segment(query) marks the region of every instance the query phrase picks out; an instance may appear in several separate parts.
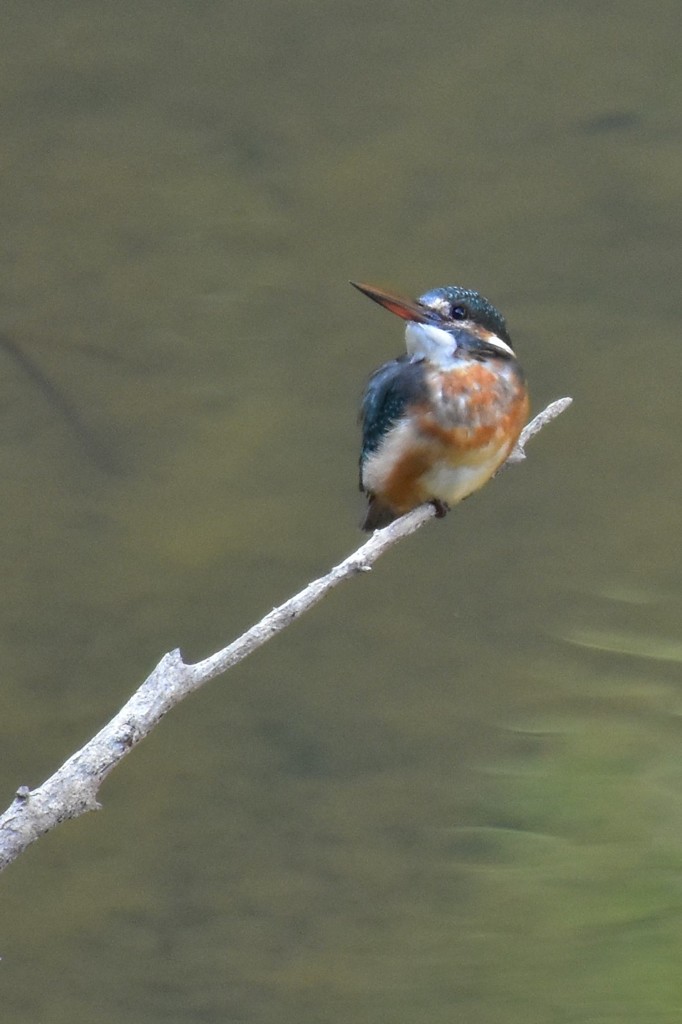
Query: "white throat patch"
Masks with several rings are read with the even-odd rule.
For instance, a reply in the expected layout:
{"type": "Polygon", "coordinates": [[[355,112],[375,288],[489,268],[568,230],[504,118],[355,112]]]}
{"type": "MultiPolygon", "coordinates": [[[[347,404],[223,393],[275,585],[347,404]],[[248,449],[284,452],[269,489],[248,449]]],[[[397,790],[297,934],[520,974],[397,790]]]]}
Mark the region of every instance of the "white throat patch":
{"type": "Polygon", "coordinates": [[[427,358],[431,362],[441,365],[450,364],[457,346],[455,338],[446,331],[431,325],[408,321],[405,333],[407,351],[410,356],[427,358]]]}

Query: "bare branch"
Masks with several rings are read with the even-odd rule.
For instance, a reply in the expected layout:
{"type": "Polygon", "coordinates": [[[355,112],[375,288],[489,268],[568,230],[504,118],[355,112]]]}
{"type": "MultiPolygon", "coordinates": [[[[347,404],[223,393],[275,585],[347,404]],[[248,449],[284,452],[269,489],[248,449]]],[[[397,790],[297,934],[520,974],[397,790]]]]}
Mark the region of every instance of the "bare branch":
{"type": "MultiPolygon", "coordinates": [[[[420,529],[436,513],[432,505],[424,505],[375,533],[358,549],[326,574],[273,610],[230,645],[198,663],[185,664],[178,649],[166,654],[149,676],[113,719],[39,787],[32,791],[26,786],[19,787],[13,802],[0,818],[0,870],[7,866],[31,843],[61,822],[98,808],[97,793],[103,781],[129,751],[148,735],[166,713],[189,694],[242,660],[317,603],[336,585],[360,573],[369,571],[380,556],[399,541],[420,529]]],[[[507,463],[518,462],[525,458],[525,444],[545,425],[561,413],[572,402],[568,397],[552,403],[526,426],[507,463]]]]}
{"type": "Polygon", "coordinates": [[[525,448],[527,444],[543,427],[556,418],[572,404],[573,398],[565,397],[554,401],[532,419],[523,429],[516,445],[508,457],[504,465],[505,466],[523,461],[526,457],[525,448]]]}

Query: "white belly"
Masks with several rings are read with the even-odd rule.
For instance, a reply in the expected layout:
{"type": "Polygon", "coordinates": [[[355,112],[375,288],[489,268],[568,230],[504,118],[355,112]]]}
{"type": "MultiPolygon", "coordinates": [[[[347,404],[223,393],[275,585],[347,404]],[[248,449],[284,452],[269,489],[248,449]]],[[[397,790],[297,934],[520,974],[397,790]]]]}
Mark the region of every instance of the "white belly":
{"type": "Polygon", "coordinates": [[[443,462],[437,464],[424,474],[421,482],[430,495],[450,505],[454,505],[479,489],[488,481],[504,459],[504,451],[496,447],[487,457],[473,465],[462,465],[454,467],[443,462]]]}

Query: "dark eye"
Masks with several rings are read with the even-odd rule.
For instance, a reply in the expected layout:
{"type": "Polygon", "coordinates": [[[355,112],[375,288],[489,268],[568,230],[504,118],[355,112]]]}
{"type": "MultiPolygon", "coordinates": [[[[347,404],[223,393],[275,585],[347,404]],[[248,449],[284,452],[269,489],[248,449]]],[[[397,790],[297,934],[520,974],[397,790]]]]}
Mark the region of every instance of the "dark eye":
{"type": "Polygon", "coordinates": [[[451,316],[453,320],[466,320],[469,316],[469,312],[466,306],[459,304],[454,304],[451,308],[451,316]]]}

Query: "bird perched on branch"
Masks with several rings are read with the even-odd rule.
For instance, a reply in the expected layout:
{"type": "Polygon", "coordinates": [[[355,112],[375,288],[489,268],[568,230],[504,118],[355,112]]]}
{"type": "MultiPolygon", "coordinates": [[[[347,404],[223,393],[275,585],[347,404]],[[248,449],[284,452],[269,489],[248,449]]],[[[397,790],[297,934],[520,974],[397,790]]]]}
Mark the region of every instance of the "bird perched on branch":
{"type": "Polygon", "coordinates": [[[493,476],[512,450],[527,419],[529,403],[524,374],[515,356],[503,315],[478,292],[453,285],[433,289],[416,300],[406,299],[365,284],[352,283],[359,291],[406,321],[406,354],[382,365],[369,379],[361,406],[362,446],[360,461],[360,488],[368,496],[368,507],[362,528],[369,531],[382,527],[426,501],[434,504],[438,515],[480,488],[493,476]]]}

